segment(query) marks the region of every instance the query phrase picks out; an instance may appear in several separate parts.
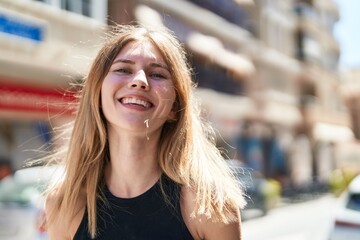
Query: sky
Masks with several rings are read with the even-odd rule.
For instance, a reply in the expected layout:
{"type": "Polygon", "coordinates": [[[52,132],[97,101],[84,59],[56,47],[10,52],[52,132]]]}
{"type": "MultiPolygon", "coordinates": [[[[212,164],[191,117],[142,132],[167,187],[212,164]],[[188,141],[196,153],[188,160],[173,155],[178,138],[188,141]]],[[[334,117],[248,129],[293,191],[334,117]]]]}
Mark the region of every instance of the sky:
{"type": "Polygon", "coordinates": [[[340,45],[341,52],[340,59],[340,68],[344,69],[355,68],[360,68],[360,0],[334,0],[334,2],[338,4],[340,14],[340,18],[334,29],[334,34],[340,45]]]}

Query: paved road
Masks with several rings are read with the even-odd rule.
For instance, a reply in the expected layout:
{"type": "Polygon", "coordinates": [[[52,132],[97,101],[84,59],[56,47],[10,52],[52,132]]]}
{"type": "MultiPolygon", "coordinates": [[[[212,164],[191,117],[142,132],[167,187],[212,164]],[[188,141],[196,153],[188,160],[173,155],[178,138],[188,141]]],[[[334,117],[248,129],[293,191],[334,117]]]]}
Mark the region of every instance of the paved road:
{"type": "Polygon", "coordinates": [[[287,204],[278,208],[271,210],[267,216],[257,218],[249,220],[243,221],[243,239],[246,240],[326,240],[333,218],[336,207],[336,199],[330,195],[326,195],[314,200],[293,204],[287,204]]]}

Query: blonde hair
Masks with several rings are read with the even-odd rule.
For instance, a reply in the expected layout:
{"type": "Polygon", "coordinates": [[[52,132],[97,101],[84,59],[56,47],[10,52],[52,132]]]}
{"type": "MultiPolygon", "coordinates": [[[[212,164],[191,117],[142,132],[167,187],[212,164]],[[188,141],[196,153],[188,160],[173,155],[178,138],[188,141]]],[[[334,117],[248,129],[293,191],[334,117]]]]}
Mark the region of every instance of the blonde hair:
{"type": "Polygon", "coordinates": [[[164,174],[179,184],[191,188],[196,194],[196,208],[192,216],[203,215],[216,221],[227,223],[237,220],[236,209],[243,207],[245,203],[241,186],[238,185],[227,166],[215,144],[215,133],[200,117],[199,101],[194,97],[193,92],[194,85],[192,81],[191,69],[188,65],[185,52],[181,44],[168,29],[152,29],[147,27],[135,25],[127,25],[125,26],[116,26],[111,33],[96,57],[83,84],[81,92],[77,115],[73,125],[70,139],[66,150],[65,165],[66,174],[63,181],[51,190],[56,191],[55,208],[50,214],[50,223],[56,218],[65,219],[68,224],[77,212],[76,205],[82,193],[86,191],[86,205],[88,213],[88,229],[93,238],[96,234],[96,202],[98,198],[102,199],[101,191],[104,183],[104,168],[109,159],[106,122],[101,110],[101,85],[114,59],[124,46],[131,41],[148,40],[158,48],[170,70],[176,91],[176,99],[177,115],[175,121],[166,122],[162,130],[158,154],[159,164],[164,174]]]}

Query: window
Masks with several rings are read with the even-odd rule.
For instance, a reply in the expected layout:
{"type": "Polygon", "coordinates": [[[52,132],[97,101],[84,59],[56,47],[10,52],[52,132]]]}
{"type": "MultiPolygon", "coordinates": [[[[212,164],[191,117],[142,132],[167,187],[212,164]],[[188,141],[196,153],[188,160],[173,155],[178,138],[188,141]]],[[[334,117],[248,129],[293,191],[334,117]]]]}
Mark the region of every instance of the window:
{"type": "Polygon", "coordinates": [[[347,204],[347,208],[350,209],[358,211],[360,211],[360,194],[351,194],[349,198],[349,200],[347,204]]]}
{"type": "Polygon", "coordinates": [[[227,70],[219,66],[213,64],[195,60],[193,64],[195,74],[195,78],[199,87],[208,88],[213,89],[220,92],[231,94],[237,94],[244,95],[244,87],[241,79],[236,79],[231,76],[227,70]]]}
{"type": "MultiPolygon", "coordinates": [[[[36,1],[46,3],[52,6],[72,12],[83,15],[85,16],[94,18],[94,14],[93,12],[94,10],[98,11],[102,11],[102,9],[107,9],[103,7],[98,8],[99,4],[99,2],[92,0],[33,0],[36,1]],[[94,5],[98,4],[95,7],[94,5]]],[[[100,1],[105,3],[103,4],[108,4],[104,1],[100,1]]],[[[104,20],[102,19],[97,19],[102,21],[104,20]]],[[[97,14],[100,15],[105,15],[103,14],[97,14]]]]}

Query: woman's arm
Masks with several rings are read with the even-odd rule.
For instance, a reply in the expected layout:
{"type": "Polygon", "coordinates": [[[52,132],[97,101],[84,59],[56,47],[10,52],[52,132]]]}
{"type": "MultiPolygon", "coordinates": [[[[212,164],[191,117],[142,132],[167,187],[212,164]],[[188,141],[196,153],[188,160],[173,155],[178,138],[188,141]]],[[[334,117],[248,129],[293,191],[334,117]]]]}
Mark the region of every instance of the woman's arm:
{"type": "Polygon", "coordinates": [[[195,201],[196,197],[195,193],[188,188],[182,186],[181,197],[181,209],[183,218],[187,227],[194,238],[198,240],[219,240],[217,239],[226,240],[241,240],[241,224],[240,209],[236,210],[237,221],[227,224],[212,221],[212,219],[208,219],[204,216],[192,218],[191,215],[195,208],[195,201]]]}
{"type": "Polygon", "coordinates": [[[54,192],[47,195],[45,203],[45,216],[44,227],[47,233],[50,240],[64,240],[71,239],[70,235],[69,234],[69,230],[66,229],[65,224],[66,226],[65,221],[60,219],[56,217],[51,221],[49,220],[49,216],[52,212],[52,214],[57,214],[57,209],[55,209],[57,196],[56,192],[54,192]]]}
{"type": "Polygon", "coordinates": [[[55,216],[53,220],[49,221],[47,218],[52,211],[56,211],[52,213],[57,214],[56,203],[55,205],[58,196],[55,191],[55,193],[48,194],[45,203],[45,222],[44,226],[50,240],[62,240],[73,239],[79,226],[82,219],[85,211],[84,207],[85,203],[83,197],[78,199],[76,209],[79,209],[74,213],[72,217],[68,218],[64,219],[64,218],[61,219],[55,216]],[[67,219],[71,220],[70,225],[67,221],[67,219]]]}
{"type": "Polygon", "coordinates": [[[214,222],[210,219],[203,219],[201,222],[199,231],[203,233],[204,238],[202,239],[207,240],[215,240],[219,239],[226,240],[240,240],[242,239],[241,234],[241,226],[240,211],[238,211],[238,221],[227,224],[216,222],[214,222]]]}

